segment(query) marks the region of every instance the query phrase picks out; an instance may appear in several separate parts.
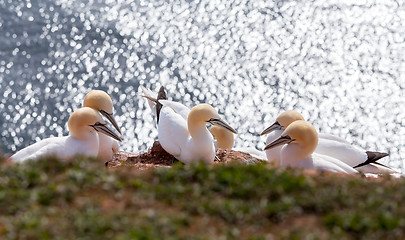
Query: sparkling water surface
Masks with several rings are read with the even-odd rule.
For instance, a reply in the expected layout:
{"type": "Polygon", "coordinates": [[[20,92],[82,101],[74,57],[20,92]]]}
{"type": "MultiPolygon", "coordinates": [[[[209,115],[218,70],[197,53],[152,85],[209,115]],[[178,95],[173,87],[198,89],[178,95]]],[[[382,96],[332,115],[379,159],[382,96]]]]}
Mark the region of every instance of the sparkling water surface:
{"type": "Polygon", "coordinates": [[[138,86],[143,85],[155,91],[162,85],[166,86],[168,98],[179,101],[190,107],[202,102],[211,103],[225,120],[238,131],[236,146],[254,146],[262,150],[266,137],[260,137],[259,133],[271,124],[279,113],[288,109],[296,109],[321,132],[336,134],[365,149],[390,153],[390,157],[382,161],[390,166],[403,169],[405,149],[405,4],[401,1],[316,0],[308,1],[176,1],[88,0],[47,0],[29,1],[0,0],[0,150],[4,152],[16,151],[46,137],[67,135],[67,120],[72,111],[80,107],[86,93],[94,88],[107,91],[113,98],[116,118],[124,133],[121,149],[134,152],[147,150],[157,138],[155,120],[138,86]]]}

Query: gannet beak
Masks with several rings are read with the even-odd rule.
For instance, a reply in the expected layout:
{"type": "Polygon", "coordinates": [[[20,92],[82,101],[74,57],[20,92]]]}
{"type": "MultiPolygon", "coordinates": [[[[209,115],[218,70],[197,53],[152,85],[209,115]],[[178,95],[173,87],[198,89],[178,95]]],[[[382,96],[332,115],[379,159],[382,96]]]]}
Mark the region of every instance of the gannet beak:
{"type": "Polygon", "coordinates": [[[118,126],[118,125],[115,120],[115,117],[114,119],[112,112],[111,114],[106,112],[107,111],[101,110],[100,109],[100,113],[108,119],[112,124],[117,131],[122,135],[122,134],[119,127],[118,126]]]}
{"type": "Polygon", "coordinates": [[[272,142],[265,146],[264,150],[267,150],[281,145],[288,144],[294,141],[294,139],[291,139],[291,137],[287,135],[288,136],[282,136],[278,138],[272,142]]]}
{"type": "Polygon", "coordinates": [[[97,132],[100,132],[117,140],[118,141],[122,142],[122,139],[118,136],[104,124],[98,122],[93,125],[88,125],[94,128],[97,132]]]}
{"type": "Polygon", "coordinates": [[[264,130],[260,135],[262,136],[266,134],[270,133],[276,130],[282,130],[283,128],[277,120],[275,123],[274,123],[269,127],[264,130]]]}
{"type": "Polygon", "coordinates": [[[209,123],[213,125],[217,125],[226,129],[230,131],[235,134],[237,134],[237,131],[235,130],[230,126],[226,123],[220,119],[216,119],[212,118],[209,120],[205,122],[209,123]]]}

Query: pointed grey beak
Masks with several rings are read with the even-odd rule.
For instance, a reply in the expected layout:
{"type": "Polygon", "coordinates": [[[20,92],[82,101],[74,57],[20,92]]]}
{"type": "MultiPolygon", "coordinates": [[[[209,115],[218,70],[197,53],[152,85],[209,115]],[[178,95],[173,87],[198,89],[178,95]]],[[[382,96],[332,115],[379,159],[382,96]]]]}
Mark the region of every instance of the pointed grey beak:
{"type": "Polygon", "coordinates": [[[98,132],[102,133],[112,138],[117,140],[118,141],[122,142],[122,139],[118,136],[104,124],[98,122],[93,125],[89,125],[92,127],[98,132]]]}
{"type": "Polygon", "coordinates": [[[101,110],[100,109],[100,113],[108,119],[112,124],[117,131],[122,135],[122,134],[119,127],[118,126],[118,125],[115,120],[115,117],[114,119],[112,112],[111,114],[106,112],[107,111],[101,110]]]}
{"type": "Polygon", "coordinates": [[[278,121],[277,121],[274,123],[269,127],[264,130],[260,135],[262,136],[266,134],[268,134],[276,130],[282,130],[283,128],[284,127],[280,125],[278,121]]]}
{"type": "Polygon", "coordinates": [[[217,125],[226,129],[230,131],[235,134],[237,134],[237,131],[235,130],[230,126],[226,123],[220,119],[216,119],[212,118],[209,120],[205,122],[209,123],[213,125],[217,125]]]}
{"type": "Polygon", "coordinates": [[[294,139],[291,139],[291,137],[287,135],[288,136],[281,136],[272,142],[265,146],[264,150],[267,150],[281,145],[288,144],[294,141],[294,139]]]}

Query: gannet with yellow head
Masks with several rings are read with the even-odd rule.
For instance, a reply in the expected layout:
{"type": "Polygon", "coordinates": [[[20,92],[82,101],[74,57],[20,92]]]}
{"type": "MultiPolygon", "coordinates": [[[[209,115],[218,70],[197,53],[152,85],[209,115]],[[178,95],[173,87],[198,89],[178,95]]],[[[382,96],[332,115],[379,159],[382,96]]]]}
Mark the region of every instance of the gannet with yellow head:
{"type": "Polygon", "coordinates": [[[220,117],[216,110],[211,106],[207,104],[199,104],[192,108],[189,113],[187,119],[184,118],[171,107],[171,101],[163,100],[158,101],[164,106],[161,110],[158,125],[158,138],[160,143],[165,150],[176,158],[184,163],[188,163],[201,160],[207,163],[213,163],[215,156],[215,150],[213,137],[207,129],[206,124],[216,125],[225,128],[234,133],[236,133],[236,131],[226,123],[220,119],[220,117]]]}
{"type": "MultiPolygon", "coordinates": [[[[159,90],[158,94],[155,94],[150,90],[142,86],[141,85],[141,89],[143,93],[143,97],[147,98],[150,107],[152,111],[157,117],[157,122],[159,122],[159,118],[160,108],[157,100],[166,100],[165,105],[171,108],[184,119],[187,121],[190,111],[190,109],[181,103],[167,100],[165,91],[163,85],[159,90]]],[[[215,139],[214,143],[216,150],[217,148],[226,149],[232,149],[234,142],[234,133],[225,128],[221,127],[217,125],[213,125],[210,129],[211,134],[213,135],[215,139]]],[[[245,152],[250,154],[254,157],[263,160],[267,160],[262,151],[260,151],[254,148],[233,149],[239,151],[245,152]]]]}
{"type": "Polygon", "coordinates": [[[33,160],[52,155],[62,159],[66,159],[71,158],[77,155],[81,155],[93,157],[97,156],[99,149],[98,133],[104,134],[119,141],[122,141],[115,133],[108,128],[98,112],[92,108],[84,107],[73,112],[69,118],[68,122],[68,126],[70,134],[69,136],[59,137],[55,137],[44,139],[21,150],[14,154],[10,159],[14,162],[23,162],[27,160],[33,160]]]}
{"type": "MultiPolygon", "coordinates": [[[[388,156],[386,153],[373,152],[367,151],[351,144],[342,138],[333,135],[322,133],[318,133],[318,144],[315,150],[316,153],[328,156],[339,160],[360,171],[371,173],[396,173],[396,171],[388,167],[377,162],[376,161],[383,157],[388,156]]],[[[304,120],[301,114],[295,111],[292,110],[281,113],[273,124],[262,132],[260,135],[269,134],[266,143],[267,144],[280,136],[283,131],[287,127],[293,122],[299,120],[304,120]]],[[[281,146],[265,151],[270,162],[271,161],[279,162],[281,146]]]]}
{"type": "Polygon", "coordinates": [[[334,158],[328,156],[317,154],[313,154],[318,144],[318,133],[312,125],[302,120],[298,120],[291,123],[283,132],[280,137],[279,137],[270,143],[266,145],[265,150],[279,146],[283,146],[280,153],[280,166],[288,166],[301,168],[325,170],[335,172],[352,174],[353,173],[357,173],[357,170],[342,162],[334,158]]]}
{"type": "MultiPolygon", "coordinates": [[[[289,110],[280,114],[276,119],[275,123],[274,123],[269,127],[264,130],[261,134],[262,135],[268,134],[268,136],[266,140],[266,144],[268,144],[273,141],[279,137],[286,127],[294,121],[299,120],[304,120],[303,116],[299,113],[293,110],[289,110]]],[[[280,153],[282,146],[277,146],[279,147],[272,148],[265,151],[268,161],[272,162],[273,163],[277,166],[279,165],[280,161],[280,153]]]]}
{"type": "Polygon", "coordinates": [[[121,134],[122,134],[115,119],[113,115],[113,104],[111,98],[105,91],[99,90],[92,90],[86,95],[84,100],[83,103],[83,107],[89,107],[94,109],[98,111],[109,120],[117,131],[121,134]]]}
{"type": "MultiPolygon", "coordinates": [[[[108,119],[117,131],[121,134],[120,128],[119,128],[113,115],[113,104],[110,96],[105,92],[101,90],[91,90],[85,97],[83,103],[83,107],[88,107],[92,108],[96,110],[108,119]]],[[[108,161],[112,159],[113,155],[119,151],[119,145],[117,141],[109,137],[104,134],[99,134],[99,148],[98,157],[103,161],[108,161]]]]}

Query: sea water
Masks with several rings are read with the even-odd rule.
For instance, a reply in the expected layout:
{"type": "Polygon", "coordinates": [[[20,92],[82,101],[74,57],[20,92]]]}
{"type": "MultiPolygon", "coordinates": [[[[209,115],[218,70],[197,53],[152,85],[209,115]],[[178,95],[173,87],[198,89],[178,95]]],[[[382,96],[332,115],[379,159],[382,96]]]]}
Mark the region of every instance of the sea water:
{"type": "Polygon", "coordinates": [[[372,151],[389,152],[390,157],[381,162],[403,169],[405,148],[405,5],[403,1],[320,0],[308,1],[247,1],[241,0],[207,1],[57,0],[0,0],[0,145],[3,152],[16,151],[46,137],[67,135],[67,117],[81,105],[85,94],[93,89],[102,89],[110,94],[114,103],[114,113],[123,133],[122,151],[136,152],[147,150],[157,138],[155,120],[139,88],[140,84],[155,91],[162,85],[166,87],[168,98],[180,102],[190,107],[205,102],[213,105],[225,121],[239,131],[235,145],[263,148],[266,136],[260,137],[259,133],[273,123],[278,114],[287,109],[296,109],[320,131],[341,136],[356,145],[372,151]]]}

